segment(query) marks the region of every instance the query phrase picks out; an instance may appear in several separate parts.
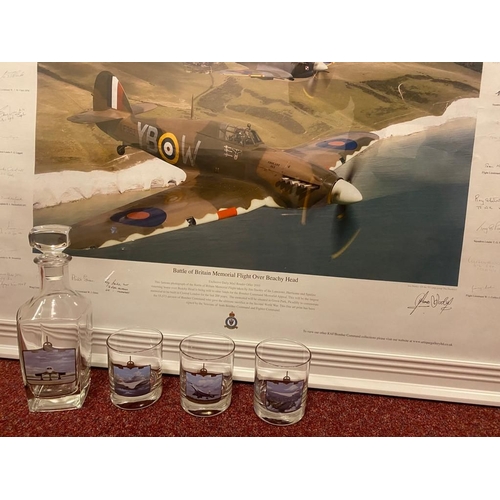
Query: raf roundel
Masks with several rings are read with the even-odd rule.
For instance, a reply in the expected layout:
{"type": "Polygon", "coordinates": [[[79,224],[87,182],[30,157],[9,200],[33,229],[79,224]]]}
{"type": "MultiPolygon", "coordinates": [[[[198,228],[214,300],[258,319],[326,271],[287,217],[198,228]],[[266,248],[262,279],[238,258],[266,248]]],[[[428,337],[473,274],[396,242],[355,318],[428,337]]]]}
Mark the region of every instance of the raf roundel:
{"type": "Polygon", "coordinates": [[[176,164],[179,158],[179,146],[178,141],[175,135],[171,133],[165,133],[161,135],[158,141],[158,150],[162,158],[169,163],[176,164]]]}
{"type": "Polygon", "coordinates": [[[343,151],[355,151],[358,147],[358,143],[352,139],[344,138],[338,138],[329,140],[318,143],[316,146],[326,148],[343,151]]]}
{"type": "Polygon", "coordinates": [[[160,225],[167,219],[167,214],[161,209],[153,207],[147,207],[145,208],[140,208],[124,211],[114,214],[111,218],[112,222],[117,222],[128,225],[143,227],[155,227],[160,225]]]}

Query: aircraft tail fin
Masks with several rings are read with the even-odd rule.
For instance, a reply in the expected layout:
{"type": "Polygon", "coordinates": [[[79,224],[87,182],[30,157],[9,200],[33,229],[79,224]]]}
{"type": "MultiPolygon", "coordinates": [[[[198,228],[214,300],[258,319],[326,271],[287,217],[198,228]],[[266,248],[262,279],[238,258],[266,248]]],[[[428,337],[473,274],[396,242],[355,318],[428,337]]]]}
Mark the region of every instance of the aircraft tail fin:
{"type": "Polygon", "coordinates": [[[132,108],[121,84],[116,76],[107,71],[102,71],[97,75],[94,86],[93,101],[93,111],[104,111],[111,109],[132,114],[133,113],[132,108]]]}
{"type": "MultiPolygon", "coordinates": [[[[116,120],[120,120],[134,114],[134,110],[129,101],[121,84],[115,75],[107,71],[102,71],[97,75],[94,86],[93,99],[93,109],[67,118],[68,120],[75,123],[92,124],[97,124],[116,120]]],[[[136,111],[141,112],[148,109],[143,106],[138,106],[136,111]]]]}

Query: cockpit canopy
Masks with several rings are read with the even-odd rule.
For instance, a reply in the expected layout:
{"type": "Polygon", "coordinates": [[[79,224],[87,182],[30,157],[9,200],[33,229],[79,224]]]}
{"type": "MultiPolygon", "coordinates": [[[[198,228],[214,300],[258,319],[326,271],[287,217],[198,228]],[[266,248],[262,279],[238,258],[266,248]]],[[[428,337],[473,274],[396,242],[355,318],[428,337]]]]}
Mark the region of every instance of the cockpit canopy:
{"type": "Polygon", "coordinates": [[[249,123],[246,128],[242,127],[238,127],[231,125],[225,124],[221,124],[219,131],[219,138],[222,140],[237,144],[241,146],[252,145],[258,145],[263,143],[258,134],[255,130],[251,129],[251,125],[249,123]]]}

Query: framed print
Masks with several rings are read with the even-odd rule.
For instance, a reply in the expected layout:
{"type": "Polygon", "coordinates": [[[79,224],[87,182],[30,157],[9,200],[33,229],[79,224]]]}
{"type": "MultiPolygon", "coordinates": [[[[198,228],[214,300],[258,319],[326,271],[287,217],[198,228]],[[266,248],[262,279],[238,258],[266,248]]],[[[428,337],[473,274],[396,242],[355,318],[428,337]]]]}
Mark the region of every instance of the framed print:
{"type": "Polygon", "coordinates": [[[93,300],[95,329],[93,363],[105,367],[105,340],[110,331],[135,324],[160,329],[164,335],[164,367],[168,373],[179,373],[179,342],[189,334],[201,331],[228,335],[236,342],[235,379],[253,381],[254,346],[265,337],[284,337],[304,343],[312,352],[310,387],[357,391],[496,405],[500,404],[496,318],[500,292],[498,246],[500,239],[499,207],[500,71],[499,63],[344,63],[247,63],[42,62],[0,64],[0,162],[1,229],[0,282],[2,289],[0,355],[16,358],[15,311],[37,288],[26,236],[32,225],[56,223],[70,225],[73,286],[93,300]]]}

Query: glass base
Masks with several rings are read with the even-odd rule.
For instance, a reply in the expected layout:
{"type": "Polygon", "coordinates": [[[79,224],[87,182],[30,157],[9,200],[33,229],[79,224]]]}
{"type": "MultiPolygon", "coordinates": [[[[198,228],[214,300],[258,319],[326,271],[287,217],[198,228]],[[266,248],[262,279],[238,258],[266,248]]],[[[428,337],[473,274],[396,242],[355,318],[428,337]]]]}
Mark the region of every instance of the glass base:
{"type": "Polygon", "coordinates": [[[156,402],[160,397],[162,393],[162,387],[161,385],[155,389],[147,394],[143,396],[135,397],[127,397],[118,395],[115,393],[111,392],[110,397],[112,403],[117,407],[124,410],[138,410],[146,408],[150,406],[156,402]]]}
{"type": "Polygon", "coordinates": [[[231,395],[230,395],[223,398],[216,403],[209,404],[197,403],[191,401],[184,397],[181,397],[181,405],[184,410],[191,415],[199,417],[209,417],[218,415],[225,411],[230,406],[231,402],[231,395]]]}
{"type": "Polygon", "coordinates": [[[30,412],[48,412],[80,409],[83,405],[89,390],[90,384],[87,385],[82,391],[70,395],[50,398],[50,397],[45,398],[37,397],[29,390],[27,390],[28,398],[28,407],[30,412]]]}
{"type": "Polygon", "coordinates": [[[305,407],[302,407],[298,410],[293,412],[285,413],[280,413],[273,411],[269,411],[258,402],[254,402],[254,410],[257,416],[262,420],[270,424],[278,426],[285,426],[292,425],[300,421],[303,417],[305,413],[305,407]]]}

